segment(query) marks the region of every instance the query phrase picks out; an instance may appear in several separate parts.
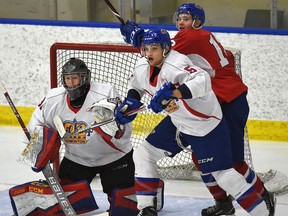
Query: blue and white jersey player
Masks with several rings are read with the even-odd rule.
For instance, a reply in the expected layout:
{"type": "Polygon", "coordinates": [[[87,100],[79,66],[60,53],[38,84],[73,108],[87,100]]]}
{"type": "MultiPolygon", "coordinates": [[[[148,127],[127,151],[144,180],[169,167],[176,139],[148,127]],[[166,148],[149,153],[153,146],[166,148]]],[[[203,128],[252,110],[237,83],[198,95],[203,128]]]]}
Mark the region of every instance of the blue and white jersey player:
{"type": "Polygon", "coordinates": [[[246,182],[245,178],[241,175],[233,168],[233,164],[229,134],[226,122],[222,115],[221,108],[217,99],[211,87],[211,82],[209,74],[201,68],[194,66],[192,62],[185,56],[171,49],[171,43],[169,33],[165,30],[162,29],[158,30],[152,30],[145,32],[142,41],[142,51],[144,55],[136,64],[134,71],[130,78],[129,90],[126,98],[117,110],[116,115],[117,121],[121,124],[125,124],[135,119],[126,117],[122,107],[126,106],[130,109],[134,109],[141,105],[140,101],[143,95],[146,93],[152,96],[149,106],[156,114],[165,110],[168,114],[153,130],[139,147],[135,149],[133,157],[135,164],[135,184],[138,207],[141,216],[150,215],[158,215],[153,202],[156,195],[159,180],[159,174],[157,170],[156,162],[160,159],[168,155],[173,156],[180,152],[183,148],[190,146],[198,159],[203,175],[208,174],[214,178],[220,186],[233,196],[238,203],[252,215],[268,215],[268,211],[263,200],[252,185],[246,182]]]}

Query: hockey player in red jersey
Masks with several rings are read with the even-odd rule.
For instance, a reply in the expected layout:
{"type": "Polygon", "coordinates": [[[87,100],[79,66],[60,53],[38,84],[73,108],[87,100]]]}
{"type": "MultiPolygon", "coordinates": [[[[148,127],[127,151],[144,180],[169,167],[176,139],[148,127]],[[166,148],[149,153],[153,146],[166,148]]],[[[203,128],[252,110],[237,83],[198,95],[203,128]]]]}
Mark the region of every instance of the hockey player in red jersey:
{"type": "Polygon", "coordinates": [[[137,105],[144,94],[153,96],[148,107],[157,113],[164,110],[168,114],[153,130],[139,147],[135,149],[133,157],[135,164],[135,186],[139,212],[138,216],[158,216],[154,204],[159,178],[156,164],[158,160],[168,155],[172,157],[189,146],[200,161],[199,165],[206,179],[212,179],[228,192],[246,211],[255,216],[264,215],[268,216],[268,211],[262,198],[253,185],[247,182],[245,178],[233,168],[233,164],[229,134],[226,121],[222,114],[221,107],[216,96],[211,87],[211,78],[206,71],[192,64],[188,57],[176,51],[171,49],[171,41],[167,30],[161,29],[144,32],[142,49],[145,57],[138,60],[129,81],[129,88],[126,99],[116,110],[116,120],[122,125],[134,120],[126,117],[123,108],[130,108],[136,104],[137,105]]]}
{"type": "MultiPolygon", "coordinates": [[[[275,199],[272,193],[268,192],[254,170],[251,169],[244,160],[244,130],[247,120],[249,112],[249,107],[246,96],[248,88],[243,82],[240,77],[235,71],[234,58],[233,54],[228,50],[226,50],[211,32],[201,28],[205,22],[205,12],[199,5],[191,3],[185,3],[178,8],[175,15],[176,21],[176,26],[179,31],[172,40],[172,49],[188,56],[194,64],[206,70],[210,75],[212,84],[212,88],[220,102],[223,114],[228,124],[232,149],[234,168],[245,177],[248,183],[254,184],[255,188],[263,197],[269,210],[271,216],[275,214],[275,199]]],[[[206,176],[203,180],[216,201],[216,205],[202,210],[202,215],[232,215],[235,211],[231,201],[225,191],[218,186],[216,183],[206,176]]],[[[144,31],[135,23],[127,21],[126,25],[121,25],[120,29],[125,41],[132,44],[133,46],[140,47],[144,31]]],[[[196,166],[200,168],[194,154],[193,155],[193,160],[196,166]]]]}

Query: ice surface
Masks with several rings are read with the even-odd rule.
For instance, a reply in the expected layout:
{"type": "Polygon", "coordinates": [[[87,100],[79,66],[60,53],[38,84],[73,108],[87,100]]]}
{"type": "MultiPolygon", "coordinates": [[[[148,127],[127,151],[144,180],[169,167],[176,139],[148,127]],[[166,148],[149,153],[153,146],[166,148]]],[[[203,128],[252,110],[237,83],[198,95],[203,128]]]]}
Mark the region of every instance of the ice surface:
{"type": "MultiPolygon", "coordinates": [[[[24,136],[23,131],[18,127],[6,127],[2,126],[0,129],[0,174],[0,216],[9,216],[13,214],[8,193],[9,188],[13,187],[13,186],[35,180],[44,179],[43,173],[36,173],[32,171],[30,167],[24,165],[17,162],[15,162],[25,147],[25,145],[21,143],[24,136]]],[[[165,180],[165,202],[163,210],[159,214],[159,216],[196,216],[201,215],[201,209],[213,204],[213,200],[202,182],[198,182],[175,180],[165,180]]],[[[288,161],[288,143],[255,141],[251,141],[251,148],[254,166],[257,172],[266,172],[271,169],[278,170],[288,176],[288,171],[287,167],[288,161]]],[[[96,212],[84,214],[86,216],[99,214],[105,212],[108,207],[108,203],[106,197],[101,191],[101,187],[98,179],[95,179],[92,184],[93,193],[100,208],[96,212]]],[[[276,216],[286,216],[288,211],[288,194],[277,195],[277,201],[276,216]]],[[[235,202],[236,212],[237,216],[248,216],[235,202]]]]}

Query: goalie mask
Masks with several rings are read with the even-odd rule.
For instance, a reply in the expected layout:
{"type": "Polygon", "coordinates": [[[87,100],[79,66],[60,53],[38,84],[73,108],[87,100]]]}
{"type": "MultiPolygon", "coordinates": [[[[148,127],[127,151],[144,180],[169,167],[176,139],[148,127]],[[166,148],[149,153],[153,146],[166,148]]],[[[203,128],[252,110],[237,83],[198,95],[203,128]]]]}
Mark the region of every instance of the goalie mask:
{"type": "Polygon", "coordinates": [[[66,62],[64,66],[62,68],[62,83],[64,87],[67,91],[70,97],[70,100],[73,101],[84,95],[88,92],[91,79],[91,72],[83,61],[77,58],[70,58],[68,62],[66,62]],[[65,76],[67,76],[68,75],[75,75],[79,76],[80,80],[79,84],[76,86],[68,86],[65,80],[65,76]]]}
{"type": "MultiPolygon", "coordinates": [[[[96,123],[100,123],[104,121],[115,119],[115,111],[122,101],[117,97],[118,98],[108,98],[102,99],[92,105],[91,110],[93,114],[96,123]]],[[[100,131],[103,136],[103,132],[111,137],[113,137],[117,139],[120,139],[123,135],[125,131],[125,126],[120,125],[115,122],[117,121],[113,121],[113,122],[100,126],[101,130],[102,131],[96,130],[99,134],[100,131]]]]}

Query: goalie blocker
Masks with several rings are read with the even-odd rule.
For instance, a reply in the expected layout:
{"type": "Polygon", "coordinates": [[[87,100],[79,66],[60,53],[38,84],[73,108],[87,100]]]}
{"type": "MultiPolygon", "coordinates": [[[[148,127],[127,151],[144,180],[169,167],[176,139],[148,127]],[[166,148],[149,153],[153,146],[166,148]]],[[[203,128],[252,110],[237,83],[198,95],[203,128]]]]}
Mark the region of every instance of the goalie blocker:
{"type": "MultiPolygon", "coordinates": [[[[46,216],[53,215],[63,216],[65,215],[53,192],[46,181],[34,181],[13,187],[9,190],[9,194],[13,210],[16,216],[37,216],[42,215],[46,216]]],[[[76,213],[80,214],[96,210],[98,207],[96,202],[94,198],[88,182],[84,181],[80,181],[78,182],[65,185],[62,185],[63,189],[71,204],[76,213]]]]}
{"type": "Polygon", "coordinates": [[[45,126],[44,127],[40,126],[37,126],[33,132],[30,140],[18,159],[18,162],[31,166],[33,171],[38,172],[42,171],[48,163],[52,163],[57,156],[59,152],[59,149],[61,145],[61,141],[59,137],[58,132],[52,128],[49,128],[45,126]]]}

